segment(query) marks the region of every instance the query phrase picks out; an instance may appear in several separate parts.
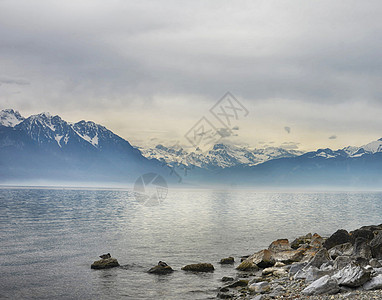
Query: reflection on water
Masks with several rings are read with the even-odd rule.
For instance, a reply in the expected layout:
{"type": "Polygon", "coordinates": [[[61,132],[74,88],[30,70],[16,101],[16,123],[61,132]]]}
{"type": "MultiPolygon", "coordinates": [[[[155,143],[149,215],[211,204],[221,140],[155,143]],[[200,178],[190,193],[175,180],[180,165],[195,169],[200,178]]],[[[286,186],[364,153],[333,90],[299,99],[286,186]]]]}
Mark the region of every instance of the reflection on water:
{"type": "Polygon", "coordinates": [[[271,193],[250,191],[170,190],[166,199],[160,206],[150,207],[140,205],[129,191],[111,190],[0,189],[0,265],[1,269],[0,297],[47,299],[55,298],[108,299],[122,298],[141,299],[199,299],[214,298],[221,277],[235,274],[234,267],[220,266],[217,262],[223,257],[234,256],[238,263],[239,257],[268,246],[272,240],[279,238],[293,238],[298,235],[317,232],[325,236],[340,228],[351,230],[364,225],[381,223],[380,218],[382,210],[382,193],[271,193]],[[90,265],[100,254],[109,252],[118,259],[122,267],[109,270],[91,270],[90,265]],[[187,263],[212,262],[217,270],[211,274],[189,274],[179,270],[187,263]],[[145,273],[160,260],[166,261],[177,271],[164,277],[145,273]]]}

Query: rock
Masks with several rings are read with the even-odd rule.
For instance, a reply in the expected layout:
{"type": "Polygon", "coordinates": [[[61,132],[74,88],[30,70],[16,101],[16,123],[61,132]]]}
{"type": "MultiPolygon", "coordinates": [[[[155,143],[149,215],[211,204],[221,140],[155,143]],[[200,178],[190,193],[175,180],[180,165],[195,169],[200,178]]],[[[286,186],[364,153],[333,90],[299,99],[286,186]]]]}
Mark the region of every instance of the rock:
{"type": "Polygon", "coordinates": [[[310,233],[305,236],[302,236],[295,239],[290,245],[292,249],[297,249],[303,244],[308,244],[310,243],[312,238],[312,234],[310,233]]]}
{"type": "Polygon", "coordinates": [[[264,281],[262,282],[254,283],[249,286],[249,290],[256,293],[265,293],[270,291],[270,284],[268,282],[264,281]]]}
{"type": "Polygon", "coordinates": [[[304,295],[314,295],[329,294],[333,294],[338,293],[340,289],[335,279],[332,278],[328,275],[326,275],[313,282],[302,291],[303,296],[304,295]]]}
{"type": "Polygon", "coordinates": [[[362,267],[354,264],[353,262],[342,269],[332,276],[335,280],[336,279],[339,285],[350,287],[357,287],[362,285],[367,281],[370,279],[370,272],[366,270],[362,267]]]}
{"type": "Polygon", "coordinates": [[[334,264],[334,268],[338,270],[340,270],[347,266],[348,265],[352,262],[352,259],[348,256],[339,256],[335,259],[334,264]]]}
{"type": "Polygon", "coordinates": [[[334,272],[334,268],[332,266],[330,270],[329,268],[323,269],[319,269],[315,267],[309,267],[306,271],[306,276],[305,281],[308,283],[313,282],[322,277],[326,275],[327,275],[331,276],[334,272]]]}
{"type": "Polygon", "coordinates": [[[353,256],[358,257],[367,258],[365,259],[369,260],[372,258],[372,254],[371,249],[368,243],[367,239],[366,239],[362,237],[359,237],[355,240],[354,245],[353,256]]]}
{"type": "Polygon", "coordinates": [[[195,264],[190,264],[185,266],[180,269],[186,271],[201,272],[213,272],[214,270],[214,268],[212,264],[208,263],[199,263],[195,264]]]}
{"type": "Polygon", "coordinates": [[[335,259],[339,256],[349,256],[353,254],[353,250],[354,250],[353,246],[350,242],[342,244],[338,245],[337,245],[333,247],[328,251],[331,258],[334,259],[335,259]]]}
{"type": "Polygon", "coordinates": [[[152,268],[147,272],[153,274],[160,274],[158,275],[167,274],[174,272],[174,270],[169,266],[167,264],[165,265],[158,264],[158,265],[152,268]]]}
{"type": "Polygon", "coordinates": [[[324,240],[321,236],[316,233],[312,236],[311,242],[309,244],[311,247],[316,248],[321,248],[323,246],[324,240]]]}
{"type": "Polygon", "coordinates": [[[263,295],[259,295],[255,296],[256,297],[249,299],[252,300],[264,300],[265,298],[265,296],[263,295]]]}
{"type": "Polygon", "coordinates": [[[321,248],[316,254],[308,263],[309,264],[305,267],[313,266],[319,268],[321,267],[321,265],[330,261],[330,258],[328,252],[326,248],[321,248]]]}
{"type": "Polygon", "coordinates": [[[275,260],[272,256],[272,254],[269,250],[265,249],[258,252],[249,257],[247,260],[252,262],[261,268],[265,268],[273,266],[275,264],[275,260]]]}
{"type": "Polygon", "coordinates": [[[382,259],[382,231],[379,231],[375,237],[371,240],[369,244],[370,246],[373,258],[382,259]]]}
{"type": "Polygon", "coordinates": [[[223,282],[235,281],[234,280],[234,278],[230,277],[228,277],[224,276],[221,280],[223,282]]]}
{"type": "Polygon", "coordinates": [[[292,250],[292,248],[290,247],[288,239],[279,239],[277,240],[272,242],[268,248],[269,251],[276,253],[282,251],[292,250]]]}
{"type": "Polygon", "coordinates": [[[365,290],[369,290],[382,289],[382,275],[380,274],[375,277],[371,278],[371,280],[367,282],[363,285],[363,289],[365,290]]]}
{"type": "Polygon", "coordinates": [[[109,258],[105,259],[101,259],[97,261],[93,262],[92,266],[91,264],[91,269],[106,269],[120,266],[117,260],[118,259],[112,258],[109,258]]]}
{"type": "Polygon", "coordinates": [[[237,270],[242,271],[256,271],[260,268],[257,265],[250,260],[247,259],[240,263],[240,265],[236,267],[237,270]]]}
{"type": "Polygon", "coordinates": [[[275,261],[280,262],[287,264],[290,264],[294,262],[298,262],[302,260],[304,257],[305,250],[287,250],[286,251],[282,251],[277,253],[273,253],[272,256],[275,261]]]}
{"type": "Polygon", "coordinates": [[[249,255],[245,255],[247,256],[241,256],[240,261],[242,262],[248,258],[249,257],[251,256],[249,255]]]}
{"type": "Polygon", "coordinates": [[[269,268],[265,268],[262,272],[263,277],[264,276],[268,275],[281,276],[285,276],[289,273],[284,269],[282,268],[270,267],[269,268]]]}
{"type": "Polygon", "coordinates": [[[244,287],[246,287],[248,284],[249,280],[239,280],[237,281],[236,281],[233,283],[227,286],[229,288],[244,287]]]}
{"type": "Polygon", "coordinates": [[[377,259],[373,258],[369,261],[369,265],[374,268],[378,268],[382,267],[382,265],[377,259]]]}
{"type": "Polygon", "coordinates": [[[234,257],[227,257],[229,258],[224,258],[220,260],[220,264],[234,264],[234,257]]]}
{"type": "Polygon", "coordinates": [[[235,295],[232,293],[221,293],[219,292],[217,296],[218,298],[223,299],[233,299],[235,295]]]}
{"type": "Polygon", "coordinates": [[[363,267],[368,267],[372,268],[369,265],[369,260],[363,257],[355,257],[355,259],[353,260],[355,263],[356,264],[363,267]]]}
{"type": "Polygon", "coordinates": [[[374,237],[374,235],[373,230],[369,229],[361,229],[363,228],[355,230],[351,232],[350,231],[351,239],[351,243],[354,244],[357,238],[360,237],[364,238],[368,242],[370,242],[374,237]]]}
{"type": "Polygon", "coordinates": [[[255,277],[249,282],[249,285],[251,285],[251,284],[260,282],[264,281],[264,278],[259,276],[255,277]]]}
{"type": "Polygon", "coordinates": [[[343,244],[351,241],[350,235],[349,234],[346,230],[342,229],[338,230],[334,233],[323,243],[323,248],[324,246],[328,250],[337,245],[343,244]]]}
{"type": "Polygon", "coordinates": [[[307,264],[307,262],[302,262],[304,263],[296,263],[292,264],[289,270],[289,274],[292,276],[293,276],[299,271],[304,268],[307,264]]]}
{"type": "Polygon", "coordinates": [[[283,267],[286,265],[284,263],[280,262],[276,262],[274,266],[274,267],[281,268],[279,267],[283,267]]]}

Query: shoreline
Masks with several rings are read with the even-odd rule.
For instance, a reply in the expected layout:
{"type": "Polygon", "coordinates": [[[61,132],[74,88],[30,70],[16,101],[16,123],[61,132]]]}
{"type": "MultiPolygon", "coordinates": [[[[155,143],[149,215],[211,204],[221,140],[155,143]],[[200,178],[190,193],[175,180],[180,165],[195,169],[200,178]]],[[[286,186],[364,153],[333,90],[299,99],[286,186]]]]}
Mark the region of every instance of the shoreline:
{"type": "Polygon", "coordinates": [[[329,237],[322,237],[316,233],[298,237],[292,241],[285,239],[279,239],[270,243],[269,247],[244,258],[236,268],[236,277],[223,277],[221,285],[217,294],[217,298],[224,299],[256,300],[283,299],[382,299],[382,225],[376,225],[364,226],[349,232],[343,229],[339,229],[329,237]]]}

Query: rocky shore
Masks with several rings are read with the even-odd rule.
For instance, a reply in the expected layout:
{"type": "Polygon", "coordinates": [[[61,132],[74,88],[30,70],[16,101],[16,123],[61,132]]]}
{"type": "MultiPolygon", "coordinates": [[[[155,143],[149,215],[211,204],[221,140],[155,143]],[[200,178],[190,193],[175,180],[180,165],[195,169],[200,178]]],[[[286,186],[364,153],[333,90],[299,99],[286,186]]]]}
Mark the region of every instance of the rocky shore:
{"type": "Polygon", "coordinates": [[[267,249],[262,250],[242,259],[241,263],[236,267],[237,273],[236,277],[222,277],[222,285],[216,297],[223,299],[251,299],[255,300],[278,299],[382,299],[382,225],[372,226],[365,226],[350,232],[343,229],[337,231],[327,238],[321,236],[317,234],[308,234],[297,238],[291,242],[286,239],[280,239],[271,243],[267,249]]]}

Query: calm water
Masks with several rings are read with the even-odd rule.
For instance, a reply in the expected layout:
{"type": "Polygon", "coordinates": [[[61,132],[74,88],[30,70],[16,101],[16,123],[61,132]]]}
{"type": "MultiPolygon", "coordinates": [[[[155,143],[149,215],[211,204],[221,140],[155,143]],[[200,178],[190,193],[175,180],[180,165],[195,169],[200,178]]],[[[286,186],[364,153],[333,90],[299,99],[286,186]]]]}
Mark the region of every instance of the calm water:
{"type": "Polygon", "coordinates": [[[23,299],[119,299],[215,299],[221,276],[235,275],[234,267],[221,267],[217,262],[223,257],[234,256],[238,263],[239,257],[268,246],[271,241],[278,238],[290,238],[310,232],[327,235],[339,228],[351,230],[364,225],[382,223],[382,193],[268,193],[249,191],[170,190],[164,202],[160,206],[147,207],[137,203],[131,192],[118,190],[0,189],[0,298],[23,299]],[[109,251],[124,267],[108,270],[91,270],[90,265],[99,255],[109,251]],[[212,262],[217,269],[213,274],[189,274],[179,270],[183,265],[196,262],[212,262]],[[177,270],[172,275],[160,276],[145,273],[160,260],[164,260],[177,270]]]}

